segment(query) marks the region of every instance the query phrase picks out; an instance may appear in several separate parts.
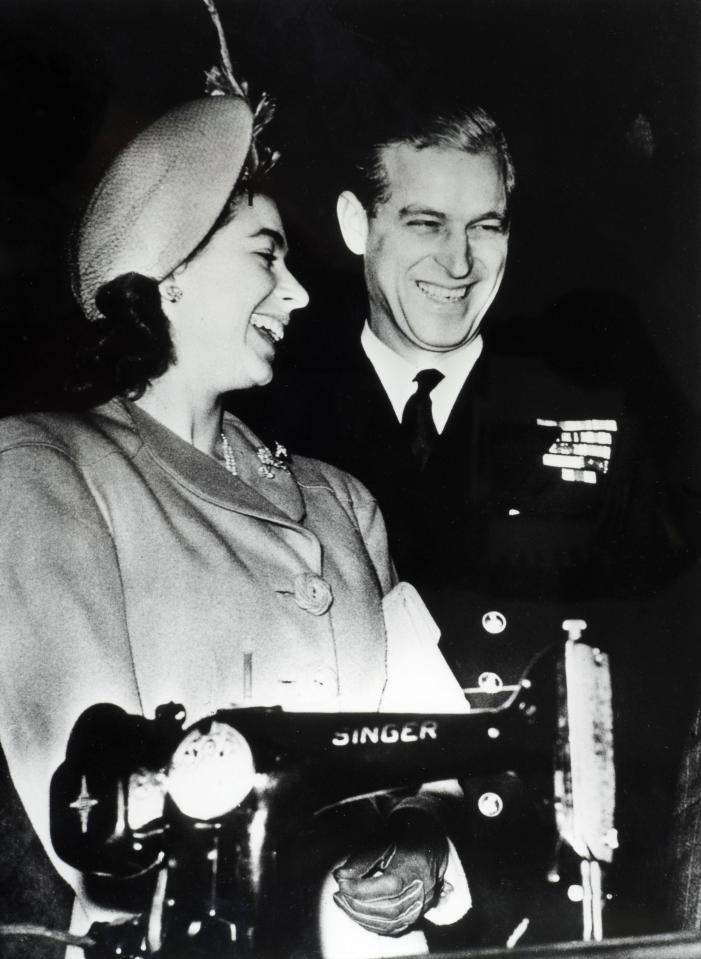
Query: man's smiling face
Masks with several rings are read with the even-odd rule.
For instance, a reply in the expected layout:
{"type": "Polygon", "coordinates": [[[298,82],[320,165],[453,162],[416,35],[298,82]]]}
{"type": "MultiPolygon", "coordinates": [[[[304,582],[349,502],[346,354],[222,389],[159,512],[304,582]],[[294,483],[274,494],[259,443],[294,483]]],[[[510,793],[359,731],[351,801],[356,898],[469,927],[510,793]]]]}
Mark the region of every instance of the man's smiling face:
{"type": "Polygon", "coordinates": [[[390,196],[369,219],[365,253],[365,272],[370,304],[370,326],[378,337],[395,352],[413,361],[426,352],[447,352],[467,343],[477,335],[483,316],[497,292],[505,266],[508,243],[506,211],[507,198],[499,166],[490,153],[471,154],[452,148],[415,148],[405,143],[384,148],[383,156],[390,196]]]}

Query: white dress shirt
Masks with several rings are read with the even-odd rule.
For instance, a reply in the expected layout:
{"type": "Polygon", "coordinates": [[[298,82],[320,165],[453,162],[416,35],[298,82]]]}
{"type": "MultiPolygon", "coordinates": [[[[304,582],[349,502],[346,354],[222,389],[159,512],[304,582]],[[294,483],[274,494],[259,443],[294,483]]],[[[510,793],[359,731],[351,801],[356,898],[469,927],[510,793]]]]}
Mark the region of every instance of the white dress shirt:
{"type": "Polygon", "coordinates": [[[397,418],[400,423],[407,400],[418,388],[413,379],[419,371],[425,369],[437,369],[445,376],[431,392],[433,418],[438,434],[442,433],[449,416],[460,392],[482,351],[483,341],[480,335],[462,347],[443,353],[432,353],[429,358],[417,364],[400,356],[382,342],[374,333],[366,320],[361,336],[361,345],[389,398],[397,418]]]}

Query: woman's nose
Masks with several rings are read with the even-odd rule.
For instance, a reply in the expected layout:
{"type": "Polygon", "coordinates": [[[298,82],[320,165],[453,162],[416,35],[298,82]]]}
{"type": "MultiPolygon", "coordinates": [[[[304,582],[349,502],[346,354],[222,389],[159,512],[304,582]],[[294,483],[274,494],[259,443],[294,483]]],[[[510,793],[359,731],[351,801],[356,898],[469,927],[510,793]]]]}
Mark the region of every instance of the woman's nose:
{"type": "Polygon", "coordinates": [[[285,267],[279,283],[278,291],[280,296],[284,300],[290,311],[306,307],[309,302],[309,296],[306,290],[299,282],[289,270],[285,267]]]}

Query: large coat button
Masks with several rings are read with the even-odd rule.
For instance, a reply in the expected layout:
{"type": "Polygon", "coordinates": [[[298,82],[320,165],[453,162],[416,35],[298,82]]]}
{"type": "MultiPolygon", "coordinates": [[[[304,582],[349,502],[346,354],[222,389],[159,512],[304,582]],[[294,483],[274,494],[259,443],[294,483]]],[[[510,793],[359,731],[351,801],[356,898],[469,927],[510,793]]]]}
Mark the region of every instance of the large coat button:
{"type": "Polygon", "coordinates": [[[318,575],[309,572],[296,575],[293,581],[295,601],[300,608],[316,616],[326,613],[333,601],[333,596],[331,588],[328,582],[318,575]]]}

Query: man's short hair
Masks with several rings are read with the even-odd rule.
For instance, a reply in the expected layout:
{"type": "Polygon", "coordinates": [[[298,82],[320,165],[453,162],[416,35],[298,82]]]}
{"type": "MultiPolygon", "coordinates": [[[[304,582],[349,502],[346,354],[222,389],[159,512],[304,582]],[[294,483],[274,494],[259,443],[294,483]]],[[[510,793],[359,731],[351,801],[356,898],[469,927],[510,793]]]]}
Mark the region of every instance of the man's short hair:
{"type": "Polygon", "coordinates": [[[370,146],[356,154],[353,175],[353,190],[369,215],[373,217],[379,207],[389,199],[389,181],[382,153],[386,148],[406,144],[418,150],[429,148],[454,149],[475,155],[484,153],[492,156],[499,166],[508,202],[515,184],[514,165],[505,136],[496,122],[485,109],[479,106],[455,108],[422,116],[404,116],[403,123],[385,137],[376,138],[370,146]]]}

